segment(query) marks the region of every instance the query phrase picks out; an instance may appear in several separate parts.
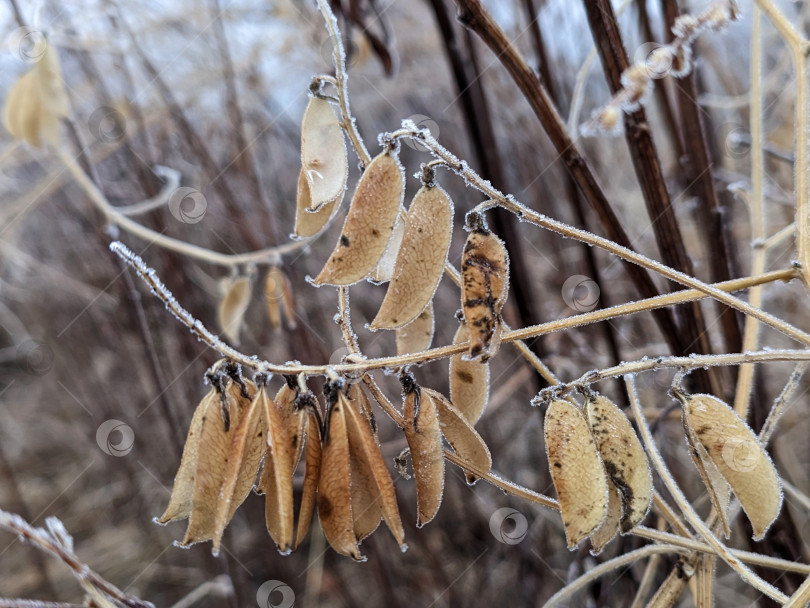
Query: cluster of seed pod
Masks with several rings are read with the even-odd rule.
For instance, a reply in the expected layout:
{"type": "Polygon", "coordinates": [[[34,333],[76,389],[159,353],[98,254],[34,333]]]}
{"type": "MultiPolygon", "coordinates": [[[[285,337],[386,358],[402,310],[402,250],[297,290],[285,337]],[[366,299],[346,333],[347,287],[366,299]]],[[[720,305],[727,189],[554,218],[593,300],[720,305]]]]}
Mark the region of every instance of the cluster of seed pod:
{"type": "MultiPolygon", "coordinates": [[[[316,504],[319,522],[329,543],[338,552],[359,561],[364,560],[358,545],[384,521],[403,551],[404,533],[392,479],[382,456],[370,400],[360,382],[334,380],[325,384],[326,409],[324,413],[315,397],[297,378],[289,377],[273,399],[268,393],[267,376],[258,373],[254,382],[241,377],[239,367],[223,359],[206,374],[212,388],[197,407],[191,423],[169,504],[157,524],[186,519],[190,522],[180,547],[212,539],[214,554],[218,553],[224,529],[251,489],[266,496],[265,513],[268,532],[282,554],[289,554],[306,538],[316,504]],[[306,460],[296,526],[293,475],[303,454],[306,460]]],[[[418,386],[410,375],[404,376],[404,430],[412,460],[417,492],[417,523],[421,527],[435,516],[442,499],[444,483],[444,436],[452,449],[478,473],[468,473],[468,483],[477,481],[477,474],[486,474],[491,466],[490,451],[467,417],[439,392],[418,386]]]]}
{"type": "Polygon", "coordinates": [[[628,419],[618,406],[603,396],[594,393],[588,395],[583,412],[570,401],[559,399],[551,401],[546,412],[544,429],[546,449],[551,475],[558,497],[562,519],[569,548],[575,548],[584,538],[591,537],[593,553],[598,553],[620,531],[626,533],[641,522],[649,510],[653,492],[651,471],[643,448],[628,419]]]}

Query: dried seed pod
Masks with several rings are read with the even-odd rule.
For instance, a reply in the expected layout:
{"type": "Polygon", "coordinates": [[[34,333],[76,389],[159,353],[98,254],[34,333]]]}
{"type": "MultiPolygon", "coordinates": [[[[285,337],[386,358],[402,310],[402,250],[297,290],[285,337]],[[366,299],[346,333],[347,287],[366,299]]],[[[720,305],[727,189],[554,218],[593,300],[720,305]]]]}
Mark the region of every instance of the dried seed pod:
{"type": "Polygon", "coordinates": [[[241,417],[232,437],[215,516],[215,527],[213,537],[213,554],[218,555],[222,536],[225,528],[235,512],[250,492],[258,473],[265,446],[262,409],[259,397],[260,389],[257,394],[241,417]]]}
{"type": "Polygon", "coordinates": [[[700,442],[693,430],[684,421],[684,427],[689,453],[707,490],[712,504],[718,516],[723,529],[724,535],[727,539],[730,535],[729,509],[731,488],[728,483],[718,470],[705,448],[700,442]]]}
{"type": "MultiPolygon", "coordinates": [[[[358,543],[376,530],[382,518],[382,511],[380,501],[380,494],[368,459],[365,455],[363,443],[367,437],[362,433],[364,429],[353,422],[358,415],[355,408],[366,407],[363,403],[352,403],[353,399],[340,391],[337,399],[343,402],[343,408],[346,416],[350,461],[350,468],[351,506],[355,537],[358,543]]],[[[361,393],[354,384],[347,388],[355,397],[361,393]]],[[[374,442],[374,438],[369,435],[368,439],[374,442]]],[[[368,429],[368,422],[364,423],[368,429]]]]}
{"type": "Polygon", "coordinates": [[[370,325],[370,329],[392,329],[401,327],[413,321],[426,307],[432,299],[443,274],[452,235],[453,209],[452,201],[441,187],[422,186],[415,196],[406,216],[404,236],[396,260],[394,271],[387,291],[378,313],[370,325]]]}
{"type": "MultiPolygon", "coordinates": [[[[479,420],[485,409],[489,398],[489,385],[490,371],[488,362],[466,360],[462,353],[450,357],[449,370],[450,400],[472,425],[479,420]]],[[[466,323],[461,323],[455,335],[453,343],[457,344],[469,341],[469,333],[466,323]]]]}
{"type": "Polygon", "coordinates": [[[320,233],[337,211],[343,198],[343,190],[335,200],[325,202],[315,211],[311,211],[312,204],[309,187],[303,167],[299,174],[297,193],[295,226],[293,231],[292,238],[297,239],[308,238],[320,233]]]}
{"type": "Polygon", "coordinates": [[[678,395],[683,403],[685,426],[692,430],[714,465],[730,486],[752,524],[755,541],[762,538],[781,510],[782,494],[779,476],[768,454],[751,429],[730,406],[710,395],[678,395]]]}
{"type": "Polygon", "coordinates": [[[375,268],[368,277],[371,282],[378,284],[390,281],[393,274],[396,261],[403,239],[405,230],[405,211],[402,207],[398,215],[398,220],[394,228],[392,235],[380,260],[375,268]]]}
{"type": "Polygon", "coordinates": [[[306,444],[306,465],[297,525],[294,549],[297,548],[306,536],[310,526],[315,504],[315,498],[319,482],[322,451],[320,426],[314,413],[309,413],[308,418],[308,428],[306,444]]]}
{"type": "Polygon", "coordinates": [[[501,319],[501,311],[508,293],[509,271],[509,263],[508,254],[502,241],[487,229],[482,216],[473,215],[469,220],[471,230],[466,241],[462,258],[461,276],[462,280],[461,291],[462,308],[467,326],[470,332],[470,342],[469,359],[485,361],[496,353],[499,347],[502,326],[501,319]]]}
{"type": "Polygon", "coordinates": [[[325,284],[346,286],[358,282],[372,272],[379,262],[391,238],[403,197],[404,187],[404,171],[398,160],[389,153],[383,152],[369,164],[359,181],[337,244],[321,272],[314,280],[315,285],[325,284]]]}
{"type": "Polygon", "coordinates": [[[267,309],[268,317],[271,327],[280,327],[283,313],[286,319],[288,328],[293,329],[296,327],[295,315],[292,299],[292,291],[289,280],[282,270],[276,266],[272,266],[267,273],[265,280],[265,298],[267,309]]]}
{"type": "Polygon", "coordinates": [[[69,106],[57,53],[49,43],[43,39],[34,50],[40,55],[32,69],[20,77],[8,93],[3,111],[3,125],[14,138],[24,140],[36,148],[46,143],[58,145],[60,118],[69,116],[69,106]]]}
{"type": "Polygon", "coordinates": [[[430,347],[434,333],[435,327],[433,305],[432,300],[425,309],[410,323],[400,328],[395,331],[397,354],[401,355],[409,353],[419,352],[430,347]]]}
{"type": "Polygon", "coordinates": [[[233,438],[243,416],[250,406],[252,394],[247,387],[232,379],[218,400],[210,400],[204,413],[200,435],[200,444],[202,448],[198,452],[194,483],[193,504],[186,533],[180,545],[185,546],[212,539],[216,529],[216,514],[233,438]]]}
{"type": "Polygon", "coordinates": [[[348,176],[348,160],[343,132],[338,119],[328,101],[315,97],[311,97],[303,117],[301,134],[302,168],[307,180],[310,196],[310,210],[315,211],[324,204],[334,202],[343,194],[348,176]]]}
{"type": "Polygon", "coordinates": [[[218,391],[212,387],[195,409],[185,443],[179,469],[175,477],[169,504],[163,514],[153,521],[164,526],[167,522],[189,518],[191,513],[193,502],[194,483],[203,422],[208,411],[218,409],[220,402],[220,397],[218,391]]]}
{"type": "Polygon", "coordinates": [[[557,494],[569,549],[576,547],[580,541],[591,535],[607,516],[608,481],[593,438],[585,418],[579,410],[569,402],[561,399],[555,399],[549,405],[545,417],[545,442],[550,471],[557,494]]]}
{"type": "MultiPolygon", "coordinates": [[[[330,400],[326,435],[323,443],[317,505],[319,518],[325,537],[334,550],[341,554],[349,556],[358,561],[365,559],[360,552],[354,532],[354,526],[351,503],[350,470],[350,456],[346,418],[346,402],[337,398],[337,393],[330,400]]],[[[339,392],[339,387],[332,387],[330,391],[339,392]]]]}
{"type": "Polygon", "coordinates": [[[260,404],[266,436],[264,466],[257,490],[266,495],[265,516],[268,532],[282,554],[288,554],[293,547],[294,511],[292,477],[300,457],[304,440],[304,425],[306,421],[306,412],[295,408],[297,390],[286,384],[278,391],[275,399],[270,399],[263,386],[256,399],[260,404]]]}
{"type": "Polygon", "coordinates": [[[218,317],[220,326],[227,339],[234,344],[239,344],[239,337],[245,314],[250,303],[252,293],[251,280],[246,275],[234,278],[226,278],[221,283],[223,298],[220,303],[218,311],[218,317]]]}
{"type": "Polygon", "coordinates": [[[623,513],[621,523],[624,534],[640,523],[646,516],[652,501],[653,491],[651,470],[643,448],[627,417],[616,404],[601,395],[593,394],[588,397],[586,404],[587,419],[593,436],[609,477],[620,493],[623,513]]]}
{"type": "Polygon", "coordinates": [[[444,457],[438,413],[433,399],[414,383],[412,378],[403,378],[404,398],[404,431],[411,454],[417,497],[417,527],[421,527],[434,518],[441,503],[444,485],[444,457]]]}
{"type": "MultiPolygon", "coordinates": [[[[437,409],[441,431],[444,436],[458,455],[473,465],[480,471],[486,473],[490,471],[492,463],[491,455],[485,442],[464,415],[442,394],[432,389],[422,388],[422,398],[431,397],[437,409]]],[[[467,484],[473,485],[479,478],[475,473],[466,473],[467,484]]]]}
{"type": "Polygon", "coordinates": [[[618,533],[623,510],[623,503],[619,491],[616,486],[612,484],[608,484],[608,501],[607,514],[603,522],[593,533],[590,538],[592,546],[591,554],[598,555],[603,549],[618,533]]]}

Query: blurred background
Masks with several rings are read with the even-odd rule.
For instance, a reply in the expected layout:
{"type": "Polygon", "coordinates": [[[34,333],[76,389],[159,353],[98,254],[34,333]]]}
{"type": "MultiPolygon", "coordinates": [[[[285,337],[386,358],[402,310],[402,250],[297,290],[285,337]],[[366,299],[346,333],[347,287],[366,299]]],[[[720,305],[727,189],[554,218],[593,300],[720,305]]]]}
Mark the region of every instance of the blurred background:
{"type": "MultiPolygon", "coordinates": [[[[597,559],[583,546],[568,552],[558,514],[506,495],[483,482],[468,488],[459,469],[448,463],[444,503],[435,521],[416,530],[414,482],[395,477],[409,550],[403,554],[385,529],[362,544],[369,562],[356,564],[328,549],[316,523],[308,541],[291,556],[280,557],[265,529],[262,497],[250,495],[225,533],[223,555],[214,559],[207,543],[184,550],[171,546],[184,532],[183,522],[159,528],[150,521],[165,508],[192,412],[206,391],[202,373],[217,359],[107,250],[110,239],[121,239],[155,269],[184,307],[215,331],[221,280],[236,272],[253,276],[254,286],[239,349],[271,361],[336,362],[346,353],[333,318],[338,306],[333,288],[316,289],[304,279],[317,274],[339,236],[340,217],[314,242],[282,260],[294,296],[295,326],[270,327],[261,283],[267,266],[227,269],[191,259],[111,228],[51,151],[21,143],[0,132],[0,504],[38,526],[50,515],[59,517],[74,536],[77,554],[108,581],[158,606],[170,606],[208,581],[232,581],[233,594],[210,593],[195,606],[250,606],[277,581],[291,589],[298,606],[537,606],[566,583],[605,559],[643,545],[633,536],[617,538],[597,559]]],[[[128,206],[158,195],[170,173],[195,194],[134,218],[163,234],[228,254],[286,243],[293,227],[300,156],[300,124],[312,76],[332,73],[332,44],[314,2],[230,0],[154,2],[0,0],[0,100],[32,63],[31,44],[43,31],[59,53],[71,107],[62,142],[115,206],[128,206]]],[[[377,136],[410,117],[505,192],[542,213],[603,234],[598,218],[579,197],[539,121],[495,55],[455,21],[456,7],[447,0],[345,0],[333,3],[349,55],[349,93],[360,131],[372,155],[379,151],[377,136]]],[[[545,81],[637,251],[660,258],[625,141],[620,137],[579,138],[578,127],[611,98],[581,4],[564,0],[512,0],[486,3],[499,24],[545,81]]],[[[748,105],[751,2],[742,2],[743,19],[695,42],[694,78],[728,245],[730,277],[750,273],[751,233],[748,207],[731,189],[750,189],[748,105]]],[[[513,290],[504,315],[513,328],[556,319],[639,298],[622,264],[605,254],[502,216],[492,227],[507,241],[512,260],[513,290]]],[[[542,411],[528,402],[544,384],[514,349],[505,346],[492,362],[490,404],[477,427],[492,451],[496,473],[553,497],[542,437],[542,411]]],[[[768,235],[793,221],[792,162],[795,93],[790,55],[768,22],[763,23],[768,235]]],[[[680,83],[668,77],[657,81],[646,107],[673,205],[697,277],[708,281],[718,244],[706,238],[676,102],[680,83]]],[[[672,351],[649,313],[538,338],[530,345],[562,380],[572,380],[588,370],[672,351]]],[[[62,565],[0,532],[0,596],[80,603],[83,594],[62,565]]],[[[637,381],[668,463],[702,514],[711,506],[686,451],[680,419],[667,392],[672,372],[642,374],[637,381]]],[[[780,473],[805,495],[810,493],[806,382],[802,382],[773,440],[772,453],[780,473]]],[[[806,563],[810,558],[810,511],[788,498],[781,519],[763,543],[752,543],[748,524],[738,519],[731,545],[806,563]]],[[[666,18],[658,1],[614,3],[630,60],[641,60],[667,36],[666,18]]],[[[351,289],[352,321],[364,353],[371,357],[396,352],[392,332],[367,332],[385,289],[364,283],[351,289]]],[[[589,587],[572,605],[629,605],[644,571],[644,563],[620,571],[589,587]]],[[[794,366],[771,362],[757,371],[752,424],[756,431],[794,366]]],[[[806,327],[807,296],[797,282],[766,288],[764,308],[806,327]]],[[[458,267],[464,239],[463,214],[483,198],[447,172],[439,180],[455,200],[456,224],[449,260],[458,267]]],[[[445,278],[437,292],[435,345],[449,344],[457,327],[458,289],[445,278]]],[[[717,604],[769,605],[722,565],[718,567],[717,604]]],[[[415,369],[419,383],[448,392],[446,359],[415,369]]],[[[378,412],[383,451],[389,463],[405,446],[404,437],[378,412]]],[[[420,185],[413,175],[429,155],[403,145],[408,200],[420,185]]],[[[716,353],[730,346],[713,304],[702,305],[716,353]]],[[[777,3],[801,32],[807,31],[807,4],[777,3]]],[[[769,268],[785,268],[794,254],[790,239],[771,252],[769,268]]],[[[760,569],[757,573],[789,591],[801,577],[760,569]]],[[[763,329],[763,345],[792,346],[786,337],[763,329]]],[[[612,380],[596,387],[622,404],[627,400],[612,380]]],[[[395,404],[400,392],[395,378],[377,377],[395,404]]],[[[656,571],[659,584],[676,561],[665,555],[656,571]]],[[[350,150],[349,193],[359,174],[350,150]]],[[[733,370],[726,379],[724,399],[733,398],[733,370]]],[[[706,2],[689,2],[680,9],[700,11],[706,2]]]]}

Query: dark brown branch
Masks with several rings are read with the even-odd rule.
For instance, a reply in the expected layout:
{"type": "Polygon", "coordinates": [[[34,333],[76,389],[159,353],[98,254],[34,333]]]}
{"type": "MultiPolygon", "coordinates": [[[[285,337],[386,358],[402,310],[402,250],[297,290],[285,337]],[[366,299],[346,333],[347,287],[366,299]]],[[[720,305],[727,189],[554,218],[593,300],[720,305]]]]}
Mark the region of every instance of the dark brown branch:
{"type": "MultiPolygon", "coordinates": [[[[461,22],[477,34],[490,48],[509,72],[529,103],[586,200],[596,212],[608,238],[625,247],[633,249],[628,237],[587,162],[570,136],[547,91],[533,71],[483,5],[480,0],[455,0],[458,7],[458,17],[461,22]]],[[[658,291],[648,271],[634,264],[625,264],[625,268],[642,297],[654,297],[658,291]]],[[[663,335],[674,353],[680,350],[678,331],[671,312],[667,309],[661,309],[654,314],[663,335]]]]}

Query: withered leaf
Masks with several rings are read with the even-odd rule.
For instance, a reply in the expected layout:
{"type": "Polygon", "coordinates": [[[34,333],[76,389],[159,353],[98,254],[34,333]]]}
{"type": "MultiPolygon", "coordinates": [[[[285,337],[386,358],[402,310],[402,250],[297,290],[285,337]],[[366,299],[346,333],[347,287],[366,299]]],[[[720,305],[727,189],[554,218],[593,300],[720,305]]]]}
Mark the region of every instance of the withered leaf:
{"type": "Polygon", "coordinates": [[[546,413],[544,430],[547,456],[552,479],[557,493],[569,549],[576,547],[580,541],[589,536],[604,520],[607,512],[608,492],[608,481],[593,438],[585,418],[579,410],[569,402],[561,399],[555,399],[549,405],[546,413]]]}
{"type": "Polygon", "coordinates": [[[358,561],[365,559],[360,552],[354,532],[354,522],[352,514],[350,478],[350,456],[346,418],[346,401],[337,398],[329,407],[327,430],[323,445],[317,504],[319,518],[325,537],[334,550],[341,554],[349,556],[358,561]]]}
{"type": "Polygon", "coordinates": [[[252,292],[250,277],[241,276],[234,278],[226,278],[220,283],[223,294],[218,311],[219,325],[228,340],[235,344],[239,344],[239,337],[245,314],[250,303],[252,292]]]}
{"type": "MultiPolygon", "coordinates": [[[[488,473],[491,468],[492,460],[489,450],[484,441],[472,425],[458,409],[442,394],[432,389],[422,387],[422,396],[423,400],[427,397],[432,399],[436,407],[440,424],[441,432],[458,455],[475,466],[478,470],[488,473]]],[[[478,481],[478,477],[472,473],[466,473],[467,482],[471,485],[478,481]]]]}
{"type": "Polygon", "coordinates": [[[643,521],[649,509],[652,501],[653,491],[651,470],[643,448],[627,417],[616,404],[601,395],[593,394],[588,397],[585,408],[589,425],[610,480],[620,492],[623,513],[621,523],[624,534],[643,521]]]}
{"type": "Polygon", "coordinates": [[[406,388],[404,404],[404,429],[407,443],[410,449],[416,486],[417,504],[417,527],[421,527],[434,518],[441,503],[443,493],[445,472],[444,456],[438,414],[434,400],[416,385],[406,388]]]}
{"type": "MultiPolygon", "coordinates": [[[[450,400],[472,425],[479,420],[485,409],[489,398],[489,382],[490,374],[489,363],[485,361],[470,361],[464,358],[463,354],[457,354],[450,357],[449,370],[450,400]]],[[[453,343],[457,344],[469,341],[469,333],[466,323],[461,323],[455,335],[453,343]]]]}
{"type": "Polygon", "coordinates": [[[348,160],[343,131],[330,103],[317,97],[311,97],[302,120],[301,140],[302,156],[302,168],[307,180],[310,196],[310,210],[316,210],[326,203],[332,203],[342,196],[348,175],[348,160]]]}
{"type": "Polygon", "coordinates": [[[684,424],[693,431],[696,438],[706,450],[708,457],[728,483],[752,524],[755,541],[762,538],[781,510],[782,494],[779,476],[769,455],[750,428],[731,407],[712,395],[681,396],[684,407],[684,424]]]}
{"type": "Polygon", "coordinates": [[[175,478],[169,504],[162,516],[155,519],[155,523],[164,524],[172,521],[189,518],[192,509],[194,488],[194,480],[200,446],[201,433],[206,412],[215,410],[220,405],[220,396],[215,388],[211,388],[195,409],[185,443],[180,465],[175,478]],[[213,404],[213,408],[209,407],[213,404]]]}
{"type": "Polygon", "coordinates": [[[404,174],[403,169],[396,157],[384,152],[374,158],[360,178],[337,244],[321,272],[313,281],[318,285],[324,284],[345,286],[358,282],[374,270],[381,258],[391,238],[403,197],[404,187],[404,174]]]}
{"type": "Polygon", "coordinates": [[[387,291],[377,315],[370,325],[370,329],[392,329],[401,327],[413,321],[426,307],[432,299],[443,274],[452,235],[453,205],[445,191],[439,186],[423,186],[416,194],[406,216],[404,236],[396,260],[393,274],[387,291]]]}
{"type": "Polygon", "coordinates": [[[608,486],[608,504],[606,517],[599,527],[594,531],[590,538],[592,546],[592,554],[596,555],[600,553],[603,549],[618,533],[623,510],[622,499],[616,486],[611,483],[608,486]]]}
{"type": "MultiPolygon", "coordinates": [[[[246,396],[238,382],[231,380],[220,399],[210,400],[203,415],[195,477],[192,509],[186,534],[180,545],[185,546],[212,539],[216,530],[216,515],[233,437],[252,400],[250,391],[246,396]],[[223,411],[227,412],[229,419],[227,426],[223,417],[223,411]]],[[[247,384],[249,392],[251,387],[247,384]]]]}
{"type": "Polygon", "coordinates": [[[315,503],[315,498],[319,483],[322,451],[320,426],[314,413],[307,416],[308,422],[308,427],[306,445],[306,466],[296,532],[295,545],[296,550],[307,534],[311,523],[315,503]]]}
{"type": "Polygon", "coordinates": [[[419,352],[430,347],[434,333],[435,325],[432,300],[425,309],[410,323],[396,330],[395,335],[398,356],[409,353],[419,352]]]}
{"type": "Polygon", "coordinates": [[[33,68],[19,78],[8,93],[3,111],[3,125],[14,138],[24,140],[33,146],[39,147],[45,143],[58,144],[60,118],[69,116],[69,106],[57,53],[47,41],[43,39],[37,42],[35,50],[40,56],[33,68]]]}
{"type": "Polygon", "coordinates": [[[315,211],[310,210],[312,206],[309,187],[303,167],[299,174],[297,190],[296,213],[295,224],[292,236],[295,239],[307,238],[320,233],[337,211],[343,198],[343,190],[335,199],[325,202],[315,211]]]}
{"type": "Polygon", "coordinates": [[[502,328],[501,311],[508,293],[509,271],[508,253],[502,241],[485,227],[483,218],[471,219],[472,229],[466,241],[462,258],[461,275],[462,280],[461,291],[462,308],[470,336],[469,358],[485,361],[496,353],[499,347],[502,328]]]}
{"type": "MultiPolygon", "coordinates": [[[[360,509],[365,509],[361,516],[376,519],[373,525],[375,529],[381,516],[400,546],[404,550],[404,531],[400,516],[392,479],[383,459],[381,451],[368,417],[362,410],[369,405],[359,399],[350,401],[346,399],[346,409],[350,450],[357,465],[356,469],[359,474],[359,483],[363,489],[360,493],[364,502],[352,504],[353,515],[360,509]],[[365,512],[374,513],[366,516],[365,512]]],[[[350,391],[350,395],[363,392],[358,385],[354,391],[350,391]]],[[[356,481],[353,467],[351,483],[354,487],[356,481]]]]}

